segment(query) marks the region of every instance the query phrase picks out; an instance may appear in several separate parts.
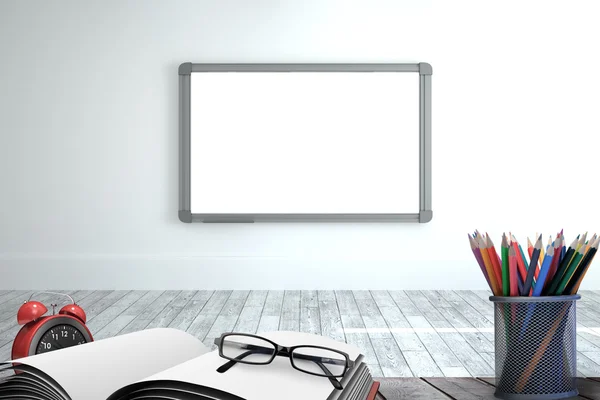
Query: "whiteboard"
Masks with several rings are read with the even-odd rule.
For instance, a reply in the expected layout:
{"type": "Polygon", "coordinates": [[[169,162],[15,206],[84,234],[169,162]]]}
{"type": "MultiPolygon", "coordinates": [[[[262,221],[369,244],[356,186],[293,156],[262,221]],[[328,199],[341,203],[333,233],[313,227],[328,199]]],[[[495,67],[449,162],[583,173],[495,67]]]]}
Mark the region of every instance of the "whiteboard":
{"type": "Polygon", "coordinates": [[[430,68],[428,64],[323,64],[186,64],[180,66],[180,219],[191,222],[324,221],[404,221],[425,222],[430,219],[431,209],[422,198],[427,185],[423,175],[430,160],[430,140],[425,136],[424,111],[430,111],[430,68]],[[423,160],[423,154],[428,154],[429,160],[423,160]],[[429,87],[424,78],[429,77],[429,87]]]}

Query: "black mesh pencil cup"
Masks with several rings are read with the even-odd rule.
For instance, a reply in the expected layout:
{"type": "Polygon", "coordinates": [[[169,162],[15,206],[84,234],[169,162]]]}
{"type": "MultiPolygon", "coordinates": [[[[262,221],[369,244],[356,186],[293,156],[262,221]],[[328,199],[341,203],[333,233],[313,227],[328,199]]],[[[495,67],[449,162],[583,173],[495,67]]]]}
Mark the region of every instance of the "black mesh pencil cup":
{"type": "Polygon", "coordinates": [[[496,386],[495,396],[504,399],[561,399],[577,395],[576,378],[576,300],[580,299],[580,294],[567,296],[513,297],[490,296],[490,300],[494,303],[495,325],[495,364],[496,386]]]}

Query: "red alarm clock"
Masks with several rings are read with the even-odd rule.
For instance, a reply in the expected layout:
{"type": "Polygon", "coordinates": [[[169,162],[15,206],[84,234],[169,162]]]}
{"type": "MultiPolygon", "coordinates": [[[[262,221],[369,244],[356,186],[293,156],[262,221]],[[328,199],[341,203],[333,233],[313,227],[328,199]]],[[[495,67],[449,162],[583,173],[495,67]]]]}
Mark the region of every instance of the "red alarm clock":
{"type": "Polygon", "coordinates": [[[86,315],[82,308],[75,304],[73,298],[65,294],[50,292],[39,292],[33,294],[18,310],[17,319],[19,325],[24,325],[18,333],[14,341],[12,349],[12,360],[86,343],[93,341],[92,335],[86,325],[86,315]],[[30,300],[34,294],[47,293],[66,296],[71,300],[71,304],[62,307],[57,315],[54,308],[58,305],[52,303],[53,315],[43,316],[48,310],[42,303],[30,300]]]}

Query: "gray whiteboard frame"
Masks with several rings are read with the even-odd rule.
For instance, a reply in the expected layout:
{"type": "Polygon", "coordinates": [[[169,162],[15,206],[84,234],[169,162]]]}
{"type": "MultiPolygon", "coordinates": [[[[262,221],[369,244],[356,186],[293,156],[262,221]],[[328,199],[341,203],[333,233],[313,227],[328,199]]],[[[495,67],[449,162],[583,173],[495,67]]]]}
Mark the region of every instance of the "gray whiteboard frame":
{"type": "Polygon", "coordinates": [[[324,64],[203,64],[187,62],[179,65],[179,135],[180,139],[179,150],[179,218],[181,222],[227,223],[278,222],[413,222],[426,223],[432,219],[431,168],[431,84],[432,66],[427,63],[412,63],[324,64]],[[190,159],[191,143],[190,139],[191,121],[191,76],[192,72],[414,72],[419,73],[420,83],[419,108],[419,158],[420,162],[419,175],[419,213],[367,214],[239,214],[191,214],[191,164],[190,159]]]}

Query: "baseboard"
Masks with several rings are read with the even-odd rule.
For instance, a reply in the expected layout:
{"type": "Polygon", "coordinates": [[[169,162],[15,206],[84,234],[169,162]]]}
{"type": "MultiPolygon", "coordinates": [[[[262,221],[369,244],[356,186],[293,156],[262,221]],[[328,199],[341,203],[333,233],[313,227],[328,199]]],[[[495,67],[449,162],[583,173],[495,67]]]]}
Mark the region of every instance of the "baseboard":
{"type": "Polygon", "coordinates": [[[406,261],[390,260],[308,260],[260,257],[148,257],[138,256],[60,257],[0,257],[0,290],[13,289],[73,289],[90,290],[113,289],[175,290],[196,289],[286,289],[290,290],[315,289],[486,289],[484,280],[476,265],[459,261],[426,261],[410,260],[406,261]]]}

